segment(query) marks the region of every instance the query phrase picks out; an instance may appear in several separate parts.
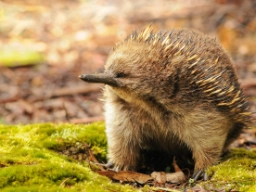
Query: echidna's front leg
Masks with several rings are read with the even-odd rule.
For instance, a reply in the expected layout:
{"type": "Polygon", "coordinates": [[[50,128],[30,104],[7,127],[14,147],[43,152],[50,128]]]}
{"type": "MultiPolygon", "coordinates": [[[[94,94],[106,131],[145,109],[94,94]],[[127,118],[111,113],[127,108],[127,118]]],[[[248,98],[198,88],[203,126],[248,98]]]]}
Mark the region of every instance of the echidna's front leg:
{"type": "Polygon", "coordinates": [[[138,135],[139,123],[133,115],[137,113],[129,110],[119,110],[123,107],[117,104],[109,103],[107,102],[105,106],[106,110],[106,131],[108,142],[108,156],[109,162],[113,163],[114,170],[118,171],[119,170],[136,170],[138,163],[140,155],[140,138],[138,135]]]}
{"type": "Polygon", "coordinates": [[[107,133],[108,138],[111,137],[111,139],[108,139],[108,156],[109,162],[113,164],[114,168],[115,171],[124,170],[136,170],[138,164],[139,158],[139,148],[135,141],[131,137],[131,135],[125,135],[125,132],[122,136],[115,132],[108,129],[115,129],[115,127],[110,127],[112,128],[108,128],[107,133]]]}

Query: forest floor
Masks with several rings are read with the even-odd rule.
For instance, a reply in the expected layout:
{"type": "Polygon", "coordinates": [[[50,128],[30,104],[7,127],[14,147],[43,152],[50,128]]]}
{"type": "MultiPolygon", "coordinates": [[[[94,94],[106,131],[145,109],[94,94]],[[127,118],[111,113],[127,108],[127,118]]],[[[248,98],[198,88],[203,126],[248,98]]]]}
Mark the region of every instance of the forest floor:
{"type": "Polygon", "coordinates": [[[103,120],[103,113],[102,102],[98,99],[102,98],[101,85],[84,83],[77,76],[84,73],[94,73],[102,70],[111,47],[117,42],[123,39],[134,30],[140,31],[151,23],[156,31],[177,28],[192,28],[216,37],[231,56],[237,70],[241,84],[250,103],[250,111],[256,111],[256,28],[256,6],[254,1],[233,1],[221,0],[209,1],[205,0],[195,1],[160,1],[154,0],[149,4],[144,0],[139,2],[133,1],[84,1],[75,1],[61,0],[52,2],[47,0],[43,1],[35,0],[17,1],[4,0],[0,2],[0,121],[5,124],[21,124],[44,122],[61,122],[84,123],[103,120]]]}

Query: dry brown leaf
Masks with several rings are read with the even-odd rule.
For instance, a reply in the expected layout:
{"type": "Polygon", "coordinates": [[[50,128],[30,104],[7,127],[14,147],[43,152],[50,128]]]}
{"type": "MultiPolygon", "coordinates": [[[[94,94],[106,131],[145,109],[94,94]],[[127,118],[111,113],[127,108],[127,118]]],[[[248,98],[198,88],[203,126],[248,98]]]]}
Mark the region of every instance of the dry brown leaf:
{"type": "Polygon", "coordinates": [[[184,183],[186,181],[186,177],[182,171],[178,171],[180,172],[170,173],[166,173],[166,181],[171,183],[178,184],[184,183]]]}
{"type": "Polygon", "coordinates": [[[175,184],[180,184],[185,182],[186,181],[186,177],[182,171],[177,171],[179,172],[171,173],[158,172],[154,172],[150,175],[154,178],[157,183],[162,184],[166,183],[167,182],[175,184]]]}
{"type": "Polygon", "coordinates": [[[117,172],[111,171],[99,171],[96,173],[100,173],[98,174],[103,175],[113,180],[117,180],[123,182],[123,181],[128,182],[136,182],[142,184],[144,184],[150,181],[151,180],[153,180],[154,179],[150,176],[149,175],[136,172],[128,171],[121,171],[117,172]]]}
{"type": "Polygon", "coordinates": [[[175,172],[180,172],[181,170],[177,164],[175,157],[173,160],[173,165],[175,172]]]}
{"type": "Polygon", "coordinates": [[[162,172],[152,172],[151,175],[155,180],[157,183],[162,184],[166,183],[166,173],[162,172]]]}

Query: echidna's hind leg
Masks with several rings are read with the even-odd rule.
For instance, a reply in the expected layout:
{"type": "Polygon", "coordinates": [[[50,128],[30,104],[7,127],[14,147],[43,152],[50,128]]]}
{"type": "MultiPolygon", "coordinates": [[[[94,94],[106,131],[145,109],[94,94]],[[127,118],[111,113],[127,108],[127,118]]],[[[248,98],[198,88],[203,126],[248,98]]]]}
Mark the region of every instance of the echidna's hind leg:
{"type": "Polygon", "coordinates": [[[204,109],[201,108],[196,108],[189,113],[188,113],[183,122],[185,127],[182,128],[182,134],[180,134],[181,140],[189,146],[192,152],[195,163],[194,172],[193,178],[197,179],[202,176],[204,176],[204,171],[210,166],[217,164],[222,153],[226,140],[229,131],[232,126],[232,121],[214,108],[209,107],[204,109]],[[207,112],[205,109],[208,109],[207,112]]]}

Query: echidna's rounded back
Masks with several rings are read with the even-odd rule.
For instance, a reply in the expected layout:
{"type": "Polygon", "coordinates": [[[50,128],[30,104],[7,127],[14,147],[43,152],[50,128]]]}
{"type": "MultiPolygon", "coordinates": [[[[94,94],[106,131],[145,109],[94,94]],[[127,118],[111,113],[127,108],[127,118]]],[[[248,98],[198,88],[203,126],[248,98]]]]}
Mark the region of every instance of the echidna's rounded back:
{"type": "Polygon", "coordinates": [[[215,104],[218,109],[226,113],[236,122],[246,123],[249,119],[249,114],[247,110],[248,105],[244,98],[243,92],[238,81],[234,67],[229,57],[219,44],[217,43],[215,39],[198,32],[191,30],[182,29],[178,30],[173,30],[168,33],[153,33],[149,26],[145,30],[138,34],[135,32],[124,41],[116,46],[131,41],[141,42],[146,44],[154,49],[158,49],[165,58],[169,61],[168,65],[177,65],[175,69],[179,69],[179,79],[183,79],[179,86],[187,87],[187,95],[195,95],[206,101],[204,102],[211,102],[215,104]]]}

